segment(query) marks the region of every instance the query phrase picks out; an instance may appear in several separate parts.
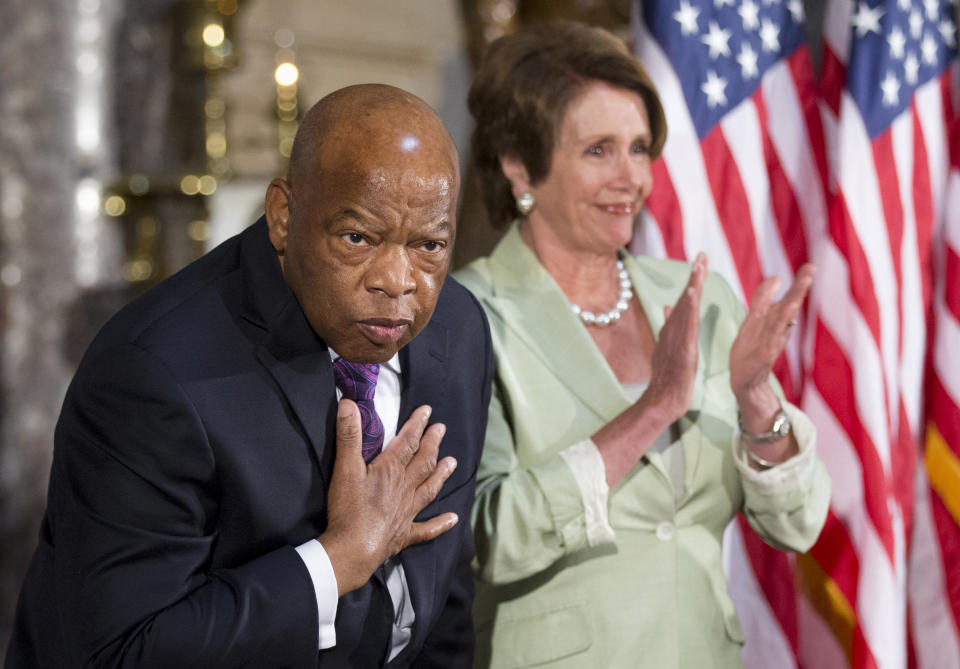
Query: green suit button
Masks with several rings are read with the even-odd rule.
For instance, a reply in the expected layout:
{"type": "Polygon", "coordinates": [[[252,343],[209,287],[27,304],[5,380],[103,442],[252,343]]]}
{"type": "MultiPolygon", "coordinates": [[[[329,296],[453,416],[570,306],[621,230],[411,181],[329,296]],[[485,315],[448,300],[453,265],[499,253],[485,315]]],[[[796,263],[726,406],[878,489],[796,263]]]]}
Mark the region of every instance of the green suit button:
{"type": "Polygon", "coordinates": [[[670,521],[664,521],[657,526],[656,533],[657,538],[662,541],[669,541],[674,537],[675,531],[675,526],[670,521]]]}

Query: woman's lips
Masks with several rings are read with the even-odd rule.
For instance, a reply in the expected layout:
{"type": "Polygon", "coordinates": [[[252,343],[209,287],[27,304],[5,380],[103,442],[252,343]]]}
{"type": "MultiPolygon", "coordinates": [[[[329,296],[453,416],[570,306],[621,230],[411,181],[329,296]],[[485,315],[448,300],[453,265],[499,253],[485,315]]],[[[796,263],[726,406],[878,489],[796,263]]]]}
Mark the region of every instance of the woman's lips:
{"type": "Polygon", "coordinates": [[[602,210],[613,215],[621,216],[633,215],[635,208],[633,203],[620,203],[618,204],[602,204],[597,206],[602,210]]]}
{"type": "Polygon", "coordinates": [[[397,343],[410,326],[410,320],[369,319],[358,323],[360,329],[369,340],[375,343],[384,345],[397,343]]]}

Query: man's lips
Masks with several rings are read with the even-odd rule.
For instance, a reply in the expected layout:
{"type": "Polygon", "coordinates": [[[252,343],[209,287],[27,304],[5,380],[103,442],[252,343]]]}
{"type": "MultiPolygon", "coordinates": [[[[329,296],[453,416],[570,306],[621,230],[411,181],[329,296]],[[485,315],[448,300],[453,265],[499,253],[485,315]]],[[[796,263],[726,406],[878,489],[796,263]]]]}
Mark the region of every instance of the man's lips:
{"type": "Polygon", "coordinates": [[[410,319],[387,319],[376,318],[362,320],[358,324],[361,330],[368,339],[375,343],[384,345],[397,343],[402,336],[406,333],[411,323],[410,319]]]}

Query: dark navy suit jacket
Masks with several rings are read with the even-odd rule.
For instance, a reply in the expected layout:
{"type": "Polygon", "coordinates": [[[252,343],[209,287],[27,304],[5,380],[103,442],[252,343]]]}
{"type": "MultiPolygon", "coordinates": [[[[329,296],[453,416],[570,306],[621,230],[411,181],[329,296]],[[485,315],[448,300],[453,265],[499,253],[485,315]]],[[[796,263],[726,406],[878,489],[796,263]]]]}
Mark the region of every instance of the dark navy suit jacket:
{"type": "MultiPolygon", "coordinates": [[[[327,347],[314,333],[283,277],[263,219],[127,306],[105,326],[87,352],[67,393],[57,428],[47,508],[38,547],[23,588],[7,658],[7,669],[89,667],[382,667],[389,647],[389,600],[375,579],[338,602],[336,647],[317,652],[317,605],[310,576],[293,547],[319,535],[326,526],[325,505],[335,449],[335,386],[327,347]]],[[[486,422],[492,370],[490,336],[481,307],[467,291],[448,278],[428,326],[401,352],[402,382],[400,425],[423,403],[433,406],[432,420],[448,425],[439,455],[454,455],[460,464],[421,519],[454,510],[462,520],[452,531],[400,552],[416,615],[410,643],[389,666],[468,667],[473,653],[470,509],[486,422]]]]}

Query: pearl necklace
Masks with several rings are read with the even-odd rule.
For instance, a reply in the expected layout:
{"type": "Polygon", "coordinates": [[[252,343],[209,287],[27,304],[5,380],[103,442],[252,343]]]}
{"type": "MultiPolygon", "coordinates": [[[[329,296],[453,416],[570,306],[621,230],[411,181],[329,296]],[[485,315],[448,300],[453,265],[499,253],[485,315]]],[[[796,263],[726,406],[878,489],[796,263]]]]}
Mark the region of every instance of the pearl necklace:
{"type": "Polygon", "coordinates": [[[629,303],[632,296],[632,285],[628,274],[621,259],[617,259],[617,264],[620,292],[619,298],[614,308],[605,313],[595,314],[590,311],[583,311],[579,305],[571,303],[573,313],[580,317],[584,324],[605,327],[619,320],[624,312],[628,309],[629,303]]]}

